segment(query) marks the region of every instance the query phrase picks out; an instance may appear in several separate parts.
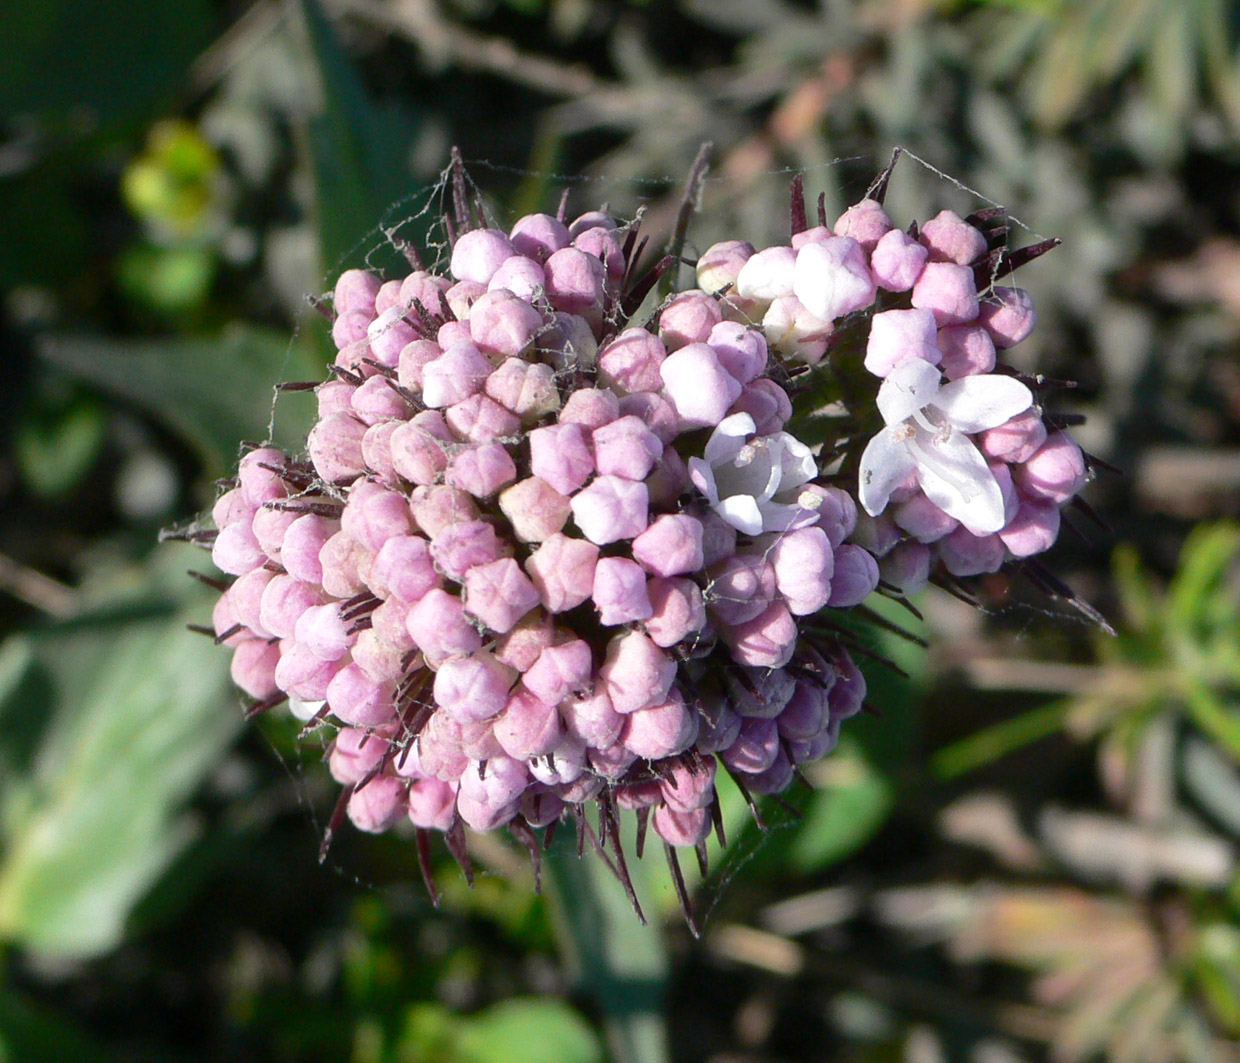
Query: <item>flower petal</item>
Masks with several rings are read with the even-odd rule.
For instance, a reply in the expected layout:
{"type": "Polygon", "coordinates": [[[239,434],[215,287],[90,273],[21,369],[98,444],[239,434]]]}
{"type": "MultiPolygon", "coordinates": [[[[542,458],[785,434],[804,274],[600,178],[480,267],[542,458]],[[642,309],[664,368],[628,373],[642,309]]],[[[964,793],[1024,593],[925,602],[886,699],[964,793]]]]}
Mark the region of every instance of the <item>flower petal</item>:
{"type": "Polygon", "coordinates": [[[757,501],[750,495],[734,495],[723,500],[713,507],[723,518],[726,522],[744,534],[753,535],[761,534],[763,527],[763,518],[757,501]]]}
{"type": "Polygon", "coordinates": [[[707,461],[697,457],[691,457],[688,462],[689,475],[692,482],[707,498],[712,508],[719,504],[719,496],[713,469],[707,461]]]}
{"type": "Polygon", "coordinates": [[[724,418],[713,431],[704,450],[704,459],[712,465],[733,461],[744,445],[746,437],[756,432],[756,425],[752,417],[746,413],[737,413],[724,418]]]}
{"type": "Polygon", "coordinates": [[[1028,409],[1033,403],[1033,395],[1028,387],[1012,377],[996,374],[965,376],[942,387],[932,401],[934,407],[944,413],[953,426],[966,433],[974,433],[998,426],[1028,409]]]}
{"type": "Polygon", "coordinates": [[[808,446],[786,432],[780,432],[776,438],[781,448],[779,459],[781,473],[777,491],[782,493],[800,486],[814,479],[818,474],[817,463],[808,446]]]}
{"type": "Polygon", "coordinates": [[[816,523],[820,515],[816,509],[807,508],[795,503],[781,503],[773,501],[759,503],[764,532],[787,532],[810,526],[816,523]]]}
{"type": "Polygon", "coordinates": [[[919,481],[923,491],[935,505],[980,536],[1001,530],[1005,522],[1005,508],[1002,492],[986,461],[977,448],[963,433],[957,431],[932,433],[918,428],[912,454],[916,461],[919,481]]]}
{"type": "Polygon", "coordinates": [[[887,427],[872,438],[863,453],[860,464],[858,497],[865,511],[872,516],[877,516],[886,506],[890,495],[918,466],[909,448],[904,426],[887,427]]]}
{"type": "Polygon", "coordinates": [[[940,390],[941,374],[935,366],[920,358],[911,358],[894,367],[880,386],[876,402],[887,426],[897,424],[907,419],[930,403],[937,403],[937,396],[940,390]]]}

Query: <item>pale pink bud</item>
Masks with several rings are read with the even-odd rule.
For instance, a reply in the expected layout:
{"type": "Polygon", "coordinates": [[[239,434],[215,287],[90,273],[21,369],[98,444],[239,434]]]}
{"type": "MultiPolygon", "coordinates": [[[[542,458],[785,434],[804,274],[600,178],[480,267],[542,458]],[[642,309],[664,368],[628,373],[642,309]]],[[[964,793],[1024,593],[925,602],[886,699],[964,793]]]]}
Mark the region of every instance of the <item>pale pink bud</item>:
{"type": "Polygon", "coordinates": [[[395,468],[392,460],[391,439],[396,430],[406,422],[402,420],[381,421],[367,428],[362,440],[362,454],[365,468],[377,477],[390,484],[396,484],[400,477],[395,468]]]}
{"type": "MultiPolygon", "coordinates": [[[[267,581],[262,591],[259,606],[259,620],[261,627],[252,624],[248,625],[257,633],[263,630],[272,635],[282,638],[293,637],[299,619],[305,611],[320,604],[323,600],[322,590],[316,584],[304,583],[287,575],[278,575],[267,581]]],[[[252,574],[234,585],[234,589],[256,574],[252,574]]]]}
{"type": "Polygon", "coordinates": [[[542,315],[527,302],[504,288],[484,294],[474,303],[469,319],[468,330],[479,351],[498,357],[510,357],[519,355],[526,350],[544,324],[542,315]]]}
{"type": "Polygon", "coordinates": [[[878,286],[893,292],[902,292],[910,290],[920,276],[928,257],[928,250],[920,243],[898,229],[892,229],[878,241],[871,254],[871,271],[878,286]]]}
{"type": "Polygon", "coordinates": [[[261,507],[254,512],[251,523],[251,529],[256,539],[266,555],[274,561],[280,561],[284,536],[287,530],[298,517],[298,512],[261,507]]]}
{"type": "Polygon", "coordinates": [[[621,396],[619,403],[619,413],[621,417],[633,416],[639,418],[665,447],[679,435],[680,419],[671,403],[659,393],[652,391],[643,391],[621,396]]]}
{"type": "Polygon", "coordinates": [[[641,632],[634,630],[615,637],[609,642],[605,661],[599,670],[599,677],[616,711],[624,715],[661,702],[667,697],[675,679],[676,663],[641,632]]]}
{"type": "Polygon", "coordinates": [[[877,588],[879,577],[877,563],[872,555],[860,546],[845,543],[835,551],[835,570],[832,579],[831,595],[827,604],[833,608],[846,608],[859,604],[877,588]]]}
{"type": "Polygon", "coordinates": [[[521,619],[511,631],[496,640],[495,652],[497,658],[523,675],[532,667],[543,650],[555,643],[556,631],[549,617],[540,609],[531,612],[521,619]]]}
{"type": "Polygon", "coordinates": [[[483,390],[490,398],[528,423],[556,410],[561,403],[554,379],[555,375],[553,367],[544,363],[533,363],[517,358],[506,359],[488,378],[483,390]]]}
{"type": "Polygon", "coordinates": [[[680,578],[657,578],[648,581],[647,592],[653,610],[643,626],[654,644],[662,648],[669,648],[702,630],[707,622],[702,592],[691,580],[680,578]]]}
{"type": "Polygon", "coordinates": [[[695,846],[709,836],[712,825],[708,810],[703,807],[683,812],[668,805],[663,805],[655,809],[652,819],[652,828],[666,843],[677,846],[695,846]]]}
{"type": "Polygon", "coordinates": [[[925,587],[929,579],[931,563],[931,548],[927,545],[910,540],[895,546],[879,563],[880,575],[884,581],[896,587],[906,596],[917,593],[925,587]]]}
{"type": "Polygon", "coordinates": [[[866,253],[858,241],[848,236],[838,236],[819,242],[810,243],[797,252],[793,292],[811,315],[828,322],[869,305],[875,297],[876,287],[870,272],[866,253]]]}
{"type": "Polygon", "coordinates": [[[338,315],[350,311],[361,311],[372,314],[375,307],[375,299],[382,283],[379,277],[372,273],[358,269],[351,269],[343,272],[337,281],[333,294],[333,307],[338,315]]]}
{"type": "Polygon", "coordinates": [[[447,468],[448,458],[444,441],[415,420],[398,424],[392,432],[388,442],[391,464],[398,475],[413,484],[429,485],[435,483],[447,468]]]}
{"type": "Polygon", "coordinates": [[[578,314],[556,311],[551,316],[551,323],[538,338],[537,349],[541,354],[550,355],[553,365],[558,371],[567,372],[591,369],[596,361],[597,341],[590,321],[578,314]]]}
{"type": "Polygon", "coordinates": [[[645,484],[613,476],[600,476],[570,499],[573,518],[587,539],[600,546],[635,537],[646,529],[648,522],[648,492],[645,484]]]}
{"type": "Polygon", "coordinates": [[[627,716],[620,740],[633,753],[650,760],[659,760],[683,751],[692,745],[698,733],[697,714],[688,709],[678,695],[658,704],[636,710],[627,716]]]}
{"type": "Polygon", "coordinates": [[[904,538],[903,534],[888,514],[883,514],[878,517],[871,517],[863,511],[859,511],[856,516],[856,525],[851,539],[876,558],[882,557],[904,538]]]}
{"type": "Polygon", "coordinates": [[[465,724],[491,719],[500,713],[508,702],[508,692],[514,680],[513,671],[483,650],[466,657],[455,657],[443,662],[435,674],[433,691],[436,704],[460,723],[465,724]]]}
{"type": "Polygon", "coordinates": [[[891,514],[895,524],[921,543],[933,543],[947,535],[959,526],[959,521],[947,514],[937,506],[923,493],[919,491],[916,495],[895,507],[891,514]]]}
{"type": "Polygon", "coordinates": [[[646,590],[646,576],[644,570],[635,562],[626,558],[603,557],[596,564],[592,595],[601,623],[607,626],[614,626],[645,619],[651,615],[652,609],[646,590]]]}
{"type": "Polygon", "coordinates": [[[228,574],[240,576],[257,568],[267,561],[267,557],[253,532],[249,521],[239,521],[221,529],[212,545],[212,559],[217,568],[228,574]]]}
{"type": "Polygon", "coordinates": [[[258,507],[267,502],[283,500],[291,492],[277,470],[283,469],[286,459],[282,452],[275,448],[265,447],[252,450],[241,458],[238,471],[239,489],[246,502],[252,507],[258,507]]]}
{"type": "Polygon", "coordinates": [[[492,443],[460,450],[453,458],[445,475],[446,482],[478,498],[484,498],[494,494],[516,478],[516,467],[508,451],[502,444],[492,443]]]}
{"type": "Polygon", "coordinates": [[[361,591],[365,582],[361,575],[361,569],[367,558],[368,550],[345,532],[341,531],[329,538],[320,551],[319,558],[323,570],[322,583],[325,591],[334,597],[347,598],[361,591]]]}
{"type": "MultiPolygon", "coordinates": [[[[212,614],[212,627],[217,638],[234,629],[239,623],[243,625],[244,630],[237,631],[222,640],[222,644],[231,648],[252,637],[255,633],[236,616],[234,597],[235,583],[216,600],[212,614]]],[[[258,598],[261,602],[261,590],[258,598]]]]}
{"type": "Polygon", "coordinates": [[[545,703],[556,706],[569,695],[589,688],[593,665],[590,647],[584,640],[576,639],[545,648],[534,664],[522,677],[525,687],[545,703]]]}
{"type": "Polygon", "coordinates": [[[986,457],[1014,464],[1027,462],[1047,440],[1047,431],[1039,410],[1032,407],[997,427],[984,431],[978,437],[979,448],[986,457]]]}
{"type": "Polygon", "coordinates": [[[874,314],[864,362],[865,368],[876,376],[885,377],[897,366],[912,359],[921,359],[933,365],[938,363],[942,356],[937,344],[937,332],[934,314],[924,309],[888,310],[874,314]]]}
{"type": "Polygon", "coordinates": [[[728,675],[727,688],[732,706],[743,717],[775,718],[781,713],[795,692],[796,682],[786,669],[748,668],[728,675]]]}
{"type": "Polygon", "coordinates": [[[423,374],[425,366],[439,358],[443,351],[438,343],[429,339],[418,339],[406,345],[399,354],[397,365],[397,380],[401,387],[416,393],[421,391],[423,384],[423,374]]]}
{"type": "Polygon", "coordinates": [[[752,245],[743,241],[724,241],[713,245],[706,249],[697,261],[696,270],[697,280],[700,287],[708,292],[717,293],[735,285],[739,272],[747,260],[755,253],[752,245]]]}
{"type": "Polygon", "coordinates": [[[473,339],[468,320],[449,321],[440,326],[435,335],[435,343],[444,351],[455,346],[463,345],[474,346],[473,339]]]}
{"type": "Polygon", "coordinates": [[[674,352],[660,365],[660,374],[663,380],[667,396],[678,413],[684,428],[716,426],[726,415],[729,408],[740,396],[741,386],[722,366],[713,348],[703,343],[693,343],[674,352]]]}
{"type": "Polygon", "coordinates": [[[409,605],[397,599],[390,599],[377,605],[371,612],[371,630],[377,633],[383,642],[394,649],[401,657],[415,648],[407,629],[409,605]]]}
{"type": "Polygon", "coordinates": [[[1014,466],[1014,479],[1022,495],[1039,500],[1046,500],[1060,505],[1078,493],[1088,480],[1088,474],[1080,447],[1064,433],[1057,431],[1050,435],[1044,444],[1022,465],[1014,466]]]}
{"type": "Polygon", "coordinates": [[[261,639],[249,639],[236,646],[230,664],[230,671],[233,682],[251,697],[262,699],[271,696],[280,688],[276,678],[276,672],[281,655],[280,646],[261,639]]]}
{"type": "Polygon", "coordinates": [[[779,297],[793,294],[796,253],[792,247],[780,245],[759,251],[748,257],[736,275],[735,290],[741,298],[769,302],[779,297]]]}
{"type": "Polygon", "coordinates": [[[408,814],[411,821],[417,827],[447,832],[451,826],[455,814],[456,792],[454,785],[435,778],[417,779],[410,785],[408,796],[408,814]]]}
{"type": "Polygon", "coordinates": [[[303,610],[297,618],[293,634],[299,644],[306,646],[318,657],[327,661],[337,661],[347,653],[353,640],[348,631],[351,623],[342,619],[337,603],[325,605],[313,605],[303,610]]]}
{"type": "Polygon", "coordinates": [[[249,504],[238,487],[222,493],[214,504],[211,512],[212,520],[216,527],[220,529],[239,521],[251,521],[256,511],[256,507],[249,504]]]}
{"type": "Polygon", "coordinates": [[[612,391],[600,389],[579,389],[572,394],[565,403],[558,419],[560,423],[578,423],[592,430],[611,422],[619,416],[619,399],[612,391]]]}
{"type": "Polygon", "coordinates": [[[412,517],[406,496],[400,492],[392,490],[377,482],[358,479],[350,490],[347,503],[341,517],[341,529],[370,551],[375,552],[391,537],[411,534],[412,529],[412,517]]]}
{"type": "Polygon", "coordinates": [[[570,500],[538,476],[531,476],[504,490],[498,497],[500,509],[509,520],[516,538],[523,542],[543,542],[562,529],[570,513],[570,500]]]}
{"type": "Polygon", "coordinates": [[[525,760],[550,754],[563,742],[564,734],[555,703],[544,700],[529,690],[518,689],[507,702],[502,716],[495,721],[494,728],[495,737],[506,754],[517,760],[525,760]]]}
{"type": "Polygon", "coordinates": [[[575,234],[572,242],[573,246],[602,262],[605,268],[608,282],[617,286],[624,276],[625,264],[622,249],[613,225],[605,226],[600,225],[581,230],[575,234]]]}
{"type": "Polygon", "coordinates": [[[555,252],[548,258],[544,266],[547,299],[557,311],[590,317],[598,315],[601,321],[601,307],[604,296],[605,266],[599,259],[575,247],[568,247],[555,252]]]}
{"type": "Polygon", "coordinates": [[[589,445],[588,431],[581,423],[569,422],[538,428],[529,433],[530,468],[533,473],[563,495],[570,495],[584,484],[594,470],[594,462],[589,445]]]}
{"type": "Polygon", "coordinates": [[[650,526],[633,540],[633,557],[653,575],[666,577],[699,571],[703,566],[703,530],[701,522],[688,514],[667,514],[657,518],[650,526]]]}
{"type": "Polygon", "coordinates": [[[776,581],[773,567],[760,556],[749,554],[729,556],[713,573],[707,588],[707,603],[711,612],[723,625],[734,626],[748,622],[764,612],[774,599],[776,592],[776,581]]]}
{"type": "Polygon", "coordinates": [[[467,619],[460,599],[436,587],[429,591],[411,607],[407,615],[406,624],[408,634],[429,661],[441,661],[453,656],[472,654],[481,647],[482,641],[478,632],[467,619]]]}
{"type": "Polygon", "coordinates": [[[401,304],[413,308],[414,315],[420,309],[429,315],[442,318],[448,316],[448,305],[444,294],[452,287],[452,282],[447,278],[434,275],[421,269],[410,274],[401,282],[399,295],[401,304]]]}
{"type": "Polygon", "coordinates": [[[639,417],[628,414],[596,429],[592,433],[595,466],[600,474],[620,477],[629,480],[644,480],[663,453],[663,445],[639,417]]]}
{"type": "Polygon", "coordinates": [[[735,742],[720,754],[720,758],[726,766],[736,771],[748,774],[757,774],[764,771],[774,763],[780,748],[780,737],[776,720],[771,718],[746,717],[741,722],[740,732],[735,742]]]}
{"type": "MultiPolygon", "coordinates": [[[[529,303],[542,303],[545,284],[545,275],[541,266],[532,259],[519,254],[510,257],[498,268],[487,285],[488,291],[492,293],[505,291],[529,303]]],[[[476,305],[471,314],[471,324],[479,312],[476,305]]]]}
{"type": "Polygon", "coordinates": [[[754,419],[756,435],[772,435],[782,430],[792,414],[791,402],[785,390],[775,381],[768,378],[759,378],[744,386],[739,397],[727,413],[747,413],[754,419]]]}
{"type": "Polygon", "coordinates": [[[398,648],[384,639],[372,628],[359,632],[350,652],[353,660],[371,679],[377,682],[394,682],[400,680],[405,674],[407,670],[403,661],[405,651],[398,648]]]}
{"type": "Polygon", "coordinates": [[[381,284],[375,298],[375,311],[377,315],[381,315],[387,311],[397,306],[401,303],[400,291],[402,282],[395,280],[388,280],[381,284]]]}
{"type": "Polygon", "coordinates": [[[368,326],[367,336],[372,359],[382,365],[394,368],[398,365],[400,353],[406,346],[419,338],[419,334],[408,321],[404,319],[405,306],[397,306],[386,312],[368,326]]]}
{"type": "Polygon", "coordinates": [[[829,721],[828,700],[828,688],[817,681],[802,681],[796,683],[794,693],[776,719],[779,734],[785,739],[791,741],[807,741],[822,733],[829,721]]]}
{"type": "Polygon", "coordinates": [[[429,550],[437,568],[450,579],[461,582],[469,570],[478,565],[488,563],[511,554],[511,546],[500,540],[491,524],[483,520],[476,520],[450,525],[439,532],[431,542],[429,550]]]}
{"type": "Polygon", "coordinates": [[[669,352],[691,343],[706,343],[713,328],[722,322],[722,314],[717,300],[700,289],[690,289],[676,294],[662,309],[659,316],[659,336],[669,352]]]}
{"type": "Polygon", "coordinates": [[[586,211],[568,224],[571,238],[575,238],[590,229],[597,227],[613,231],[617,229],[617,224],[613,217],[602,210],[586,211]]]}
{"type": "Polygon", "coordinates": [[[590,598],[593,588],[595,568],[599,553],[598,547],[591,543],[556,533],[545,540],[527,559],[525,567],[536,587],[545,608],[553,613],[560,613],[576,607],[590,598]]]}
{"type": "Polygon", "coordinates": [[[1022,289],[994,285],[981,303],[978,315],[980,323],[988,332],[997,348],[1004,349],[1014,346],[1028,336],[1036,324],[1036,313],[1030,293],[1022,289]]]}
{"type": "Polygon", "coordinates": [[[328,483],[342,483],[351,481],[364,472],[364,465],[361,444],[367,426],[349,413],[336,413],[318,421],[311,430],[307,442],[308,453],[317,473],[328,483]]]}
{"type": "Polygon", "coordinates": [[[610,746],[588,749],[588,760],[593,773],[603,779],[614,781],[620,780],[638,759],[638,754],[628,748],[620,740],[610,746]]]}
{"type": "Polygon", "coordinates": [[[475,394],[448,408],[445,414],[445,420],[455,433],[462,438],[477,443],[486,443],[514,436],[520,430],[520,419],[515,415],[484,394],[475,394]]]}
{"type": "Polygon", "coordinates": [[[469,770],[476,770],[476,766],[472,765],[461,749],[460,725],[445,713],[434,713],[418,737],[418,756],[422,769],[428,774],[446,782],[455,783],[469,770]]]}
{"type": "MultiPolygon", "coordinates": [[[[799,355],[804,346],[829,337],[834,330],[833,322],[816,317],[794,296],[784,296],[772,301],[762,318],[762,328],[769,345],[782,353],[799,355]]],[[[811,362],[817,359],[802,359],[811,362]]]]}
{"type": "Polygon", "coordinates": [[[961,526],[938,543],[938,553],[949,572],[960,577],[971,576],[998,571],[1006,557],[1004,544],[996,533],[978,537],[961,526]]]}
{"type": "Polygon", "coordinates": [[[587,697],[568,700],[562,707],[563,716],[568,732],[590,748],[606,748],[615,743],[619,737],[624,725],[624,716],[616,712],[607,693],[601,689],[597,689],[587,697]]]}
{"type": "Polygon", "coordinates": [[[733,744],[739,734],[742,717],[730,706],[725,699],[709,699],[697,706],[699,718],[699,735],[695,746],[701,754],[708,755],[720,752],[733,744]]]}
{"type": "MultiPolygon", "coordinates": [[[[486,291],[486,284],[471,280],[462,280],[451,286],[444,294],[444,299],[447,304],[452,315],[458,322],[466,322],[470,314],[473,305],[486,291]]],[[[448,333],[459,335],[458,331],[448,333]]]]}
{"type": "Polygon", "coordinates": [[[816,612],[825,606],[831,593],[834,560],[831,546],[826,533],[819,528],[811,527],[790,532],[777,538],[769,553],[770,564],[774,567],[777,587],[793,615],[807,615],[816,612]]]}
{"type": "Polygon", "coordinates": [[[332,341],[340,353],[336,359],[337,364],[351,365],[357,363],[365,350],[365,343],[369,326],[374,319],[372,313],[354,310],[338,314],[332,324],[332,341]]]}
{"type": "Polygon", "coordinates": [[[782,747],[778,750],[775,760],[765,771],[745,776],[745,784],[752,794],[770,794],[781,793],[790,786],[795,776],[794,765],[782,747]]]}
{"type": "Polygon", "coordinates": [[[918,240],[929,250],[931,260],[937,262],[950,262],[962,265],[970,265],[987,251],[986,238],[980,231],[951,210],[945,209],[922,225],[918,240]]]}
{"type": "Polygon", "coordinates": [[[333,714],[344,723],[355,726],[375,726],[389,722],[395,714],[395,707],[392,699],[393,687],[388,683],[375,683],[356,663],[349,663],[340,669],[328,683],[326,694],[333,714]]]}
{"type": "Polygon", "coordinates": [[[457,488],[442,484],[426,488],[419,488],[411,497],[411,508],[418,525],[424,534],[432,539],[450,525],[478,519],[481,513],[471,496],[457,488]]]}
{"type": "Polygon", "coordinates": [[[913,288],[911,300],[913,307],[931,311],[938,326],[970,323],[978,317],[979,307],[976,286],[972,270],[967,267],[948,262],[929,262],[925,267],[913,288]]]}
{"type": "Polygon", "coordinates": [[[661,339],[644,328],[634,327],[624,330],[598,352],[598,369],[600,380],[622,393],[649,391],[656,391],[662,387],[659,368],[668,353],[661,339]]]}
{"type": "Polygon", "coordinates": [[[719,363],[738,383],[745,385],[760,375],[768,365],[768,353],[766,340],[760,330],[732,321],[721,321],[712,327],[705,341],[715,350],[719,363]]]}
{"type": "MultiPolygon", "coordinates": [[[[457,792],[456,807],[461,820],[468,826],[479,832],[489,832],[511,821],[520,811],[520,795],[505,804],[495,799],[480,797],[467,793],[457,792]]],[[[468,777],[472,770],[472,766],[462,774],[462,779],[468,777]]]]}
{"type": "Polygon", "coordinates": [[[555,252],[569,245],[571,238],[568,228],[555,217],[545,214],[531,214],[520,218],[515,224],[511,232],[511,244],[520,255],[529,257],[542,264],[555,252]]]}
{"type": "Polygon", "coordinates": [[[502,634],[510,630],[523,616],[540,603],[538,591],[521,569],[520,565],[512,558],[501,559],[473,567],[465,574],[464,587],[466,612],[480,620],[491,630],[502,634]]]}
{"type": "Polygon", "coordinates": [[[782,668],[791,659],[798,633],[796,623],[786,605],[776,600],[757,616],[736,626],[724,628],[721,634],[736,662],[754,667],[782,668]]]}
{"type": "Polygon", "coordinates": [[[714,781],[716,774],[716,762],[712,759],[705,759],[700,765],[690,768],[682,763],[674,765],[669,776],[660,780],[659,787],[663,799],[670,808],[682,812],[709,808],[715,795],[714,781]]]}
{"type": "Polygon", "coordinates": [[[328,686],[333,677],[342,669],[343,663],[339,661],[326,661],[316,655],[307,647],[290,640],[285,640],[281,645],[280,659],[274,674],[278,687],[291,695],[308,702],[326,700],[328,686]]]}
{"type": "Polygon", "coordinates": [[[814,526],[820,528],[825,532],[833,550],[839,547],[853,532],[856,526],[857,514],[856,504],[848,493],[839,488],[813,483],[801,486],[796,503],[804,508],[815,510],[818,514],[818,519],[814,526]]]}
{"type": "Polygon", "coordinates": [[[968,325],[950,326],[939,330],[938,344],[942,353],[941,369],[952,381],[965,376],[991,373],[996,364],[996,353],[995,346],[988,332],[979,325],[968,325]]]}
{"type": "Polygon", "coordinates": [[[433,408],[444,408],[455,404],[481,391],[491,371],[491,364],[478,348],[471,343],[462,343],[445,350],[439,357],[424,366],[422,374],[423,384],[422,397],[426,404],[433,408]]]}
{"type": "Polygon", "coordinates": [[[500,231],[492,229],[478,229],[461,234],[457,239],[451,255],[450,272],[458,281],[467,280],[485,285],[503,262],[514,253],[514,248],[507,236],[500,231]]]}
{"type": "MultiPolygon", "coordinates": [[[[807,244],[813,242],[820,242],[832,237],[833,233],[827,226],[817,225],[810,228],[792,234],[790,242],[794,250],[798,250],[807,244]]],[[[849,233],[840,235],[853,235],[849,233]]]]}
{"type": "Polygon", "coordinates": [[[848,208],[837,220],[834,227],[835,234],[841,237],[848,236],[854,239],[868,252],[872,252],[879,241],[884,235],[893,229],[893,223],[881,204],[872,198],[865,198],[848,208]]]}
{"type": "Polygon", "coordinates": [[[391,748],[389,736],[381,732],[359,728],[345,727],[338,732],[332,742],[328,763],[331,774],[335,781],[342,784],[351,784],[359,782],[379,766],[391,748]]]}

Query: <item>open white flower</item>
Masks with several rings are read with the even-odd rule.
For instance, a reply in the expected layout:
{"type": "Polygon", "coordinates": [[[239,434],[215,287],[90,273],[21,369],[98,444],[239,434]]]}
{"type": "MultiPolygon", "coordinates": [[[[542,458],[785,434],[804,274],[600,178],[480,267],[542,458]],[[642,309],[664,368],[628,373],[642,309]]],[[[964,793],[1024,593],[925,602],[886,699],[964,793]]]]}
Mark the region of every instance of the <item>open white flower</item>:
{"type": "Polygon", "coordinates": [[[1028,387],[1011,377],[991,374],[967,376],[944,385],[938,368],[921,359],[911,359],[896,366],[881,384],[876,402],[887,426],[869,442],[860,460],[859,499],[866,512],[875,517],[886,507],[891,493],[913,473],[930,501],[977,535],[998,532],[1005,523],[1004,501],[1000,488],[983,455],[967,435],[998,426],[1031,406],[1034,398],[1028,387]]]}
{"type": "Polygon", "coordinates": [[[817,464],[808,447],[786,432],[757,437],[755,421],[748,413],[737,413],[724,418],[714,430],[706,446],[703,458],[691,457],[688,462],[691,479],[725,521],[743,533],[753,535],[773,531],[784,531],[812,524],[818,517],[817,510],[798,504],[798,489],[818,475],[817,464]]]}

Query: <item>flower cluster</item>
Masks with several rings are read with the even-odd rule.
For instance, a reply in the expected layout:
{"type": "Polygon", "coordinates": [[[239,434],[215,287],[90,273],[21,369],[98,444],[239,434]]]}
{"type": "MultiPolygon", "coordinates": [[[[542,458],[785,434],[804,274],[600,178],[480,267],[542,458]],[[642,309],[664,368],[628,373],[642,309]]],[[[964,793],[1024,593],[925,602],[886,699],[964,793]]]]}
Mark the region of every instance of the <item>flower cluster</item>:
{"type": "Polygon", "coordinates": [[[1020,341],[1033,325],[1028,296],[991,283],[1015,265],[985,229],[947,213],[903,234],[873,198],[852,207],[833,227],[797,225],[790,245],[758,251],[740,241],[714,245],[697,260],[698,288],[671,296],[640,320],[635,313],[673,260],[641,271],[636,230],[604,214],[523,216],[508,232],[478,225],[459,186],[446,271],[425,268],[416,253],[404,278],[350,269],[335,284],[329,313],[337,354],[327,381],[288,387],[315,392],[319,414],[302,457],[266,445],[250,451],[212,513],[216,531],[200,533],[227,579],[214,613],[215,638],[233,649],[232,675],[259,711],[285,703],[308,729],[331,728],[330,771],[344,789],[332,828],[345,817],[366,832],[412,822],[424,868],[432,831],[464,862],[464,830],[508,829],[537,853],[536,831],[570,817],[626,878],[616,815],[629,808],[662,839],[679,885],[674,846],[704,847],[712,829],[723,832],[714,776],[721,765],[748,794],[784,792],[801,766],[833,749],[843,720],[861,710],[866,684],[830,611],[857,608],[874,591],[916,590],[937,570],[965,576],[1047,548],[1057,532],[1059,508],[1084,482],[1082,454],[1060,431],[1049,432],[1028,384],[996,369],[996,351],[1020,341]],[[805,389],[820,362],[843,373],[882,378],[852,409],[833,464],[790,432],[793,393],[805,389]],[[599,805],[597,834],[583,815],[587,802],[599,805]]]}

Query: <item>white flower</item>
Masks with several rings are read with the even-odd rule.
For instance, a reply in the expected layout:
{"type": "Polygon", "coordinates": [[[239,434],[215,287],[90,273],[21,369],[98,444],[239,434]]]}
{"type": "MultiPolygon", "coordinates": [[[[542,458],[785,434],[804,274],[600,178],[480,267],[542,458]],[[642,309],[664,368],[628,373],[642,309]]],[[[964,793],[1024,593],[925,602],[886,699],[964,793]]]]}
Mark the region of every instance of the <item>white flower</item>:
{"type": "Polygon", "coordinates": [[[1033,402],[1032,392],[1015,378],[999,375],[969,375],[943,386],[939,369],[920,358],[898,364],[881,384],[876,402],[887,426],[869,442],[860,460],[859,499],[866,512],[875,517],[885,508],[892,492],[913,473],[930,501],[977,535],[998,532],[1005,524],[1004,500],[997,480],[968,434],[996,427],[1029,408],[1033,402]]]}
{"type": "Polygon", "coordinates": [[[818,517],[816,509],[798,504],[796,490],[817,476],[817,464],[808,447],[785,432],[756,437],[756,425],[750,414],[738,413],[724,418],[714,430],[705,448],[704,458],[691,457],[688,463],[691,479],[726,522],[745,534],[756,535],[764,532],[789,530],[814,523],[818,517]]]}

